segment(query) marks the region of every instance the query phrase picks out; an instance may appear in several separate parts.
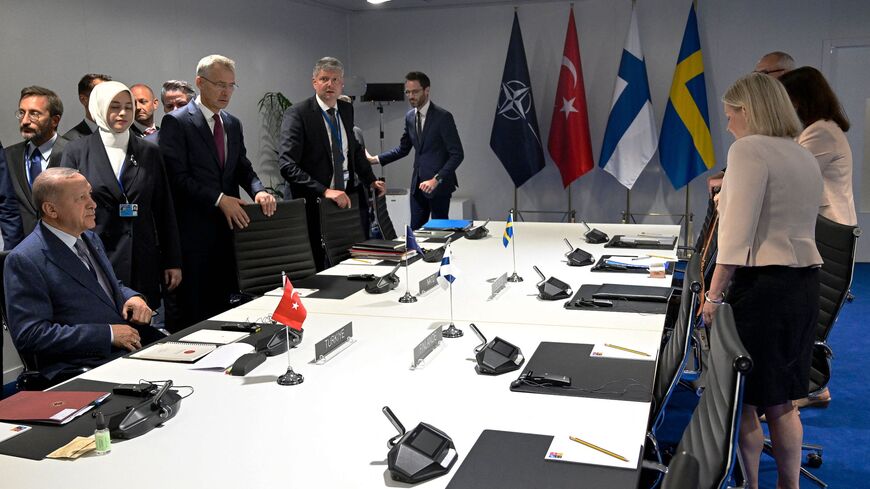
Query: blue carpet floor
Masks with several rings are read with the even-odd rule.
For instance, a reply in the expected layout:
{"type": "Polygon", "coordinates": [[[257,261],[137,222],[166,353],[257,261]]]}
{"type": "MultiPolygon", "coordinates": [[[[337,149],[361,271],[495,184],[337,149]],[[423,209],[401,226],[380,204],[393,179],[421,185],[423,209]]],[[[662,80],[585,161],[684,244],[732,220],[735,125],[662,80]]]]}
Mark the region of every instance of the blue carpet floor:
{"type": "MultiPolygon", "coordinates": [[[[855,297],[853,302],[845,304],[829,338],[829,343],[834,352],[832,379],[830,385],[832,401],[827,409],[809,408],[800,411],[804,429],[804,442],[819,444],[824,447],[822,467],[810,471],[834,488],[870,488],[870,410],[865,402],[870,399],[870,337],[866,329],[870,312],[870,264],[857,264],[851,290],[855,297]]],[[[686,388],[680,388],[675,394],[659,439],[666,443],[677,443],[697,401],[696,396],[686,388]]],[[[771,457],[763,455],[760,469],[759,484],[761,489],[776,489],[776,467],[771,457]]],[[[819,487],[802,477],[800,488],[814,488],[819,487]]]]}

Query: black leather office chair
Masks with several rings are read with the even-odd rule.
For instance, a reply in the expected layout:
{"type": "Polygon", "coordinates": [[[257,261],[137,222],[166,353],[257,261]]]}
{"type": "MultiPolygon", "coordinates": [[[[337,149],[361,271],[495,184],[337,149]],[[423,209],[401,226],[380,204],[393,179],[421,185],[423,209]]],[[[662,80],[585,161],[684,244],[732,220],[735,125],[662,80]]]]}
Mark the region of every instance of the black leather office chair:
{"type": "Polygon", "coordinates": [[[316,269],[307,230],[305,203],[303,199],[294,200],[278,202],[276,211],[270,218],[264,215],[257,204],[245,205],[245,210],[251,219],[249,225],[244,229],[237,229],[234,233],[235,254],[240,291],[244,294],[258,296],[282,285],[280,273],[285,272],[292,281],[316,274],[316,269]]]}
{"type": "Polygon", "coordinates": [[[350,249],[353,244],[364,241],[366,234],[362,226],[359,209],[360,201],[358,193],[352,192],[347,194],[351,201],[351,208],[340,209],[331,199],[318,199],[321,233],[321,242],[325,253],[327,267],[331,267],[350,257],[350,249]]]}
{"type": "Polygon", "coordinates": [[[717,307],[711,332],[711,345],[708,368],[706,372],[706,386],[675,453],[687,452],[699,462],[699,475],[697,487],[707,489],[728,487],[736,464],[738,430],[742,406],[744,376],[752,369],[752,361],[738,335],[731,307],[727,303],[717,307]]]}
{"type": "MultiPolygon", "coordinates": [[[[810,396],[820,393],[831,381],[833,352],[827,342],[829,336],[843,306],[849,299],[856,255],[857,241],[861,234],[861,228],[840,224],[819,215],[816,226],[816,244],[823,261],[819,274],[820,290],[820,307],[810,372],[809,389],[810,396]]],[[[822,463],[823,446],[815,444],[804,444],[802,448],[809,451],[807,463],[811,468],[819,467],[822,463]]],[[[803,467],[800,474],[821,487],[827,487],[826,483],[803,467]]],[[[772,454],[772,448],[769,440],[765,440],[764,453],[772,454]]]]}
{"type": "Polygon", "coordinates": [[[693,456],[686,452],[681,452],[674,456],[669,465],[667,473],[663,480],[662,489],[698,489],[699,470],[700,470],[698,462],[693,456]]]}
{"type": "Polygon", "coordinates": [[[653,407],[651,413],[647,437],[650,443],[651,452],[655,457],[658,464],[662,464],[662,457],[656,434],[664,419],[666,406],[679,381],[691,352],[691,339],[694,326],[696,322],[696,312],[698,304],[698,294],[701,289],[700,280],[700,254],[696,253],[690,259],[685,273],[681,296],[678,316],[668,341],[660,350],[652,394],[653,407]]]}
{"type": "Polygon", "coordinates": [[[381,196],[374,192],[374,214],[376,222],[381,232],[384,240],[393,240],[397,238],[397,233],[388,213],[387,203],[385,195],[381,196]]]}

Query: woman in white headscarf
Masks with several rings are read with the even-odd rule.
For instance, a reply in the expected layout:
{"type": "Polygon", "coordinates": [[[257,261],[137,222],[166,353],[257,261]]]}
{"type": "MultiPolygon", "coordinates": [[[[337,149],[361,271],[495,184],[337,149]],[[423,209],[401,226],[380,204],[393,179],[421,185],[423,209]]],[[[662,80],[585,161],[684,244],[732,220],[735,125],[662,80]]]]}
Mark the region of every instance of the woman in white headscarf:
{"type": "Polygon", "coordinates": [[[172,291],[181,281],[181,258],[179,237],[173,204],[161,154],[157,146],[131,135],[129,130],[135,115],[134,99],[128,87],[116,80],[97,84],[90,95],[89,110],[100,129],[94,134],[71,142],[65,146],[61,166],[79,169],[92,186],[92,196],[97,204],[95,232],[100,236],[118,278],[126,285],[143,294],[150,307],[155,310],[160,306],[161,286],[172,291]]]}

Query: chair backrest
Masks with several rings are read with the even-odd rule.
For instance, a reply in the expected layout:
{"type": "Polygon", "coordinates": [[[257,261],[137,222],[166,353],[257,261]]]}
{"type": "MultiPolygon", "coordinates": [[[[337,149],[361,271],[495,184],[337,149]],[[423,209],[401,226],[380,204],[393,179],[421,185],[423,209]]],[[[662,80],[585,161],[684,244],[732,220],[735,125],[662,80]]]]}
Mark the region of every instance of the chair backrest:
{"type": "Polygon", "coordinates": [[[816,330],[816,341],[826,341],[849,292],[853,276],[857,241],[862,231],[858,227],[840,224],[819,215],[817,219],[816,230],[816,245],[824,262],[820,270],[819,278],[820,286],[820,309],[818,322],[816,330]]]}
{"type": "Polygon", "coordinates": [[[285,272],[291,280],[301,279],[315,274],[316,270],[308,235],[304,199],[278,202],[276,211],[270,218],[264,215],[257,204],[248,205],[244,207],[251,220],[247,228],[234,231],[235,251],[240,291],[247,294],[260,295],[281,285],[281,273],[285,272]]]}
{"type": "Polygon", "coordinates": [[[388,213],[387,203],[385,195],[380,195],[376,192],[374,192],[374,214],[376,222],[381,232],[384,240],[393,240],[397,238],[397,233],[388,213]]]}
{"type": "Polygon", "coordinates": [[[686,451],[699,461],[699,481],[697,487],[707,489],[727,487],[735,465],[738,431],[742,402],[744,376],[752,367],[752,361],[739,337],[730,305],[724,304],[717,307],[711,329],[711,345],[708,368],[706,372],[706,387],[677,448],[676,453],[686,451]]]}
{"type": "Polygon", "coordinates": [[[662,489],[697,489],[699,476],[699,463],[693,456],[686,452],[680,452],[672,458],[662,484],[662,489]]]}
{"type": "Polygon", "coordinates": [[[326,256],[327,266],[331,267],[350,257],[349,249],[354,244],[365,240],[365,232],[362,226],[360,211],[360,201],[358,193],[349,191],[348,196],[351,201],[351,208],[340,209],[332,200],[322,198],[318,199],[321,233],[321,242],[326,256]]]}
{"type": "Polygon", "coordinates": [[[664,408],[678,382],[691,350],[691,337],[696,318],[695,310],[698,304],[697,295],[701,288],[700,280],[700,253],[694,253],[687,265],[683,283],[678,316],[669,340],[660,350],[653,389],[653,410],[651,417],[650,431],[655,432],[664,418],[664,408]]]}

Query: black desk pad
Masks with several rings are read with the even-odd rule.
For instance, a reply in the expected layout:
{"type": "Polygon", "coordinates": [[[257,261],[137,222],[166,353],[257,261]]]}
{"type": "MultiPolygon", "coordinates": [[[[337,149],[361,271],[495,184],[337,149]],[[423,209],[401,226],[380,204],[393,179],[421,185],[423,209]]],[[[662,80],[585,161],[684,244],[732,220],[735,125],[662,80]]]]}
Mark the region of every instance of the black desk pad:
{"type": "Polygon", "coordinates": [[[647,302],[643,301],[611,300],[613,307],[606,307],[575,305],[575,302],[582,298],[591,299],[595,293],[599,291],[603,284],[586,284],[581,286],[570,300],[565,302],[564,307],[567,309],[588,311],[592,310],[602,312],[625,312],[647,314],[666,314],[668,305],[668,302],[647,302]]]}
{"type": "Polygon", "coordinates": [[[297,281],[293,284],[296,289],[304,288],[313,289],[318,289],[318,291],[305,297],[307,298],[344,299],[365,288],[366,281],[348,280],[347,276],[323,275],[316,275],[297,281]]]}
{"type": "Polygon", "coordinates": [[[604,245],[605,248],[619,248],[642,249],[672,250],[678,238],[674,237],[670,245],[652,244],[646,244],[624,243],[620,240],[626,235],[614,235],[607,244],[604,245]]]}
{"type": "Polygon", "coordinates": [[[590,357],[594,345],[569,343],[541,342],[539,346],[523,369],[522,376],[527,372],[559,374],[569,376],[572,382],[570,387],[546,387],[521,383],[512,383],[510,389],[515,392],[535,393],[627,401],[649,402],[651,398],[651,389],[656,365],[655,361],[608,358],[594,358],[590,357]]]}
{"type": "MultiPolygon", "coordinates": [[[[35,460],[42,460],[45,456],[68,443],[78,436],[88,436],[93,435],[95,428],[95,420],[91,414],[100,410],[106,413],[114,412],[142,402],[142,398],[112,394],[103,404],[64,425],[57,426],[32,423],[20,423],[32,426],[31,430],[0,443],[0,454],[35,460]]],[[[54,389],[62,391],[83,391],[110,392],[118,384],[82,379],[75,379],[54,389]]]]}
{"type": "Polygon", "coordinates": [[[635,489],[639,481],[640,468],[633,470],[619,468],[544,460],[544,456],[552,441],[553,436],[489,430],[484,430],[452,478],[446,489],[542,489],[581,488],[635,489]]]}
{"type": "MultiPolygon", "coordinates": [[[[592,268],[589,271],[596,272],[621,273],[632,273],[649,274],[649,268],[631,268],[627,267],[624,269],[612,268],[604,262],[614,256],[625,256],[623,255],[602,255],[592,268]]],[[[673,275],[676,262],[674,261],[664,261],[666,275],[673,275]]]]}

